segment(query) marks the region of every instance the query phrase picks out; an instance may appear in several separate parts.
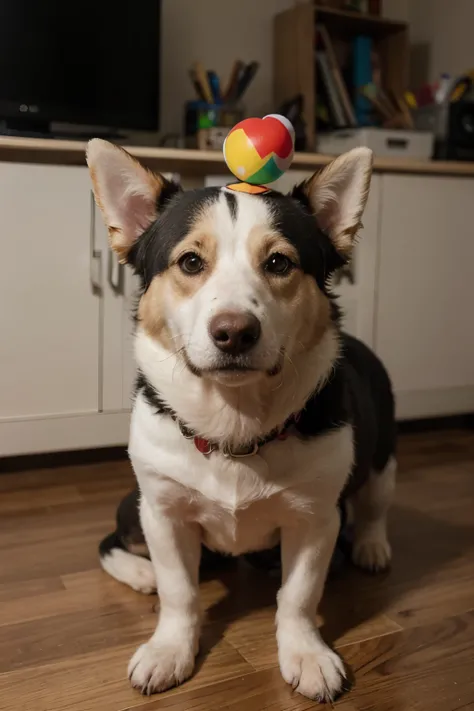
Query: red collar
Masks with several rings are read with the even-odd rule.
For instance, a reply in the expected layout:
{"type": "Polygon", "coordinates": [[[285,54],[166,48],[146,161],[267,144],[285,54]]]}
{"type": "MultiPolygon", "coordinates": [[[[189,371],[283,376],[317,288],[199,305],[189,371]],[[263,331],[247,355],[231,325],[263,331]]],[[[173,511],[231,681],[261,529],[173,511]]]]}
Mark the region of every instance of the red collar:
{"type": "Polygon", "coordinates": [[[276,428],[269,433],[266,437],[260,438],[245,446],[235,449],[230,448],[228,445],[221,446],[205,438],[199,436],[178,419],[176,419],[181,432],[186,439],[192,439],[197,450],[203,455],[208,456],[216,451],[220,451],[225,457],[236,458],[243,458],[257,454],[260,448],[271,441],[278,440],[282,441],[287,439],[290,434],[289,429],[300,420],[301,413],[297,413],[286,420],[282,427],[276,428]]]}

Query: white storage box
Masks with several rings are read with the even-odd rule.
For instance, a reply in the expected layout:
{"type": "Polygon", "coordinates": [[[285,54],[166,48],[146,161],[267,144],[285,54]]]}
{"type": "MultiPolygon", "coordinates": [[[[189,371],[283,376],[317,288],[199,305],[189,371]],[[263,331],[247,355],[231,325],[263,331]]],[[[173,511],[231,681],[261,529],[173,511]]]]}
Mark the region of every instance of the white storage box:
{"type": "Polygon", "coordinates": [[[358,146],[365,146],[371,148],[377,157],[385,157],[406,158],[420,160],[428,160],[432,157],[434,138],[432,132],[419,131],[397,130],[378,128],[360,128],[356,129],[344,129],[326,134],[319,134],[317,149],[319,153],[330,155],[338,155],[358,146]]]}

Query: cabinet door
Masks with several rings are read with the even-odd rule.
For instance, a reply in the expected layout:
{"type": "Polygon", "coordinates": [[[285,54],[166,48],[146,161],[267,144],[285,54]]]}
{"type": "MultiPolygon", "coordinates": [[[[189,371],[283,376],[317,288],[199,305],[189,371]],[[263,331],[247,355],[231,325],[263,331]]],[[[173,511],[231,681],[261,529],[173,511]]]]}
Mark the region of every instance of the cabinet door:
{"type": "Polygon", "coordinates": [[[0,264],[0,419],[24,418],[63,414],[96,412],[98,408],[99,378],[99,326],[100,298],[94,294],[91,282],[91,200],[89,176],[86,168],[0,163],[0,234],[2,255],[0,264]]]}
{"type": "Polygon", "coordinates": [[[387,365],[393,379],[397,395],[399,417],[419,417],[474,410],[474,330],[472,268],[474,261],[474,231],[472,213],[474,181],[468,178],[401,176],[383,176],[383,200],[376,326],[376,349],[387,365]]]}
{"type": "Polygon", "coordinates": [[[131,409],[133,402],[133,396],[135,385],[137,370],[134,355],[134,337],[135,325],[133,319],[134,312],[137,306],[139,290],[139,278],[133,274],[131,270],[127,269],[125,277],[124,302],[125,308],[123,314],[123,397],[122,405],[123,409],[131,409]]]}
{"type": "Polygon", "coordinates": [[[94,203],[94,221],[96,242],[104,256],[103,299],[103,323],[101,348],[102,360],[101,364],[102,382],[100,397],[100,408],[105,412],[113,412],[131,409],[133,388],[135,378],[135,365],[133,355],[133,334],[134,330],[133,313],[138,291],[138,279],[134,276],[130,267],[119,263],[116,255],[109,246],[107,230],[98,207],[94,203]]]}

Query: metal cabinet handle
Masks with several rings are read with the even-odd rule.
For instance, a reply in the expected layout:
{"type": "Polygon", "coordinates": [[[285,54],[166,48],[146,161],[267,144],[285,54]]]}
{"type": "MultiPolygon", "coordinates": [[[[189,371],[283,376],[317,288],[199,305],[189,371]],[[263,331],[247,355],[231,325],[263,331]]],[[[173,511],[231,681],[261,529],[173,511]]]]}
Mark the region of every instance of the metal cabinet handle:
{"type": "Polygon", "coordinates": [[[109,248],[108,253],[107,280],[114,293],[119,294],[123,294],[124,288],[124,265],[119,262],[115,254],[109,248]]]}
{"type": "Polygon", "coordinates": [[[90,238],[90,280],[94,290],[100,292],[102,291],[102,250],[96,249],[95,210],[95,206],[94,197],[91,191],[90,195],[91,199],[90,215],[91,213],[90,238]]]}

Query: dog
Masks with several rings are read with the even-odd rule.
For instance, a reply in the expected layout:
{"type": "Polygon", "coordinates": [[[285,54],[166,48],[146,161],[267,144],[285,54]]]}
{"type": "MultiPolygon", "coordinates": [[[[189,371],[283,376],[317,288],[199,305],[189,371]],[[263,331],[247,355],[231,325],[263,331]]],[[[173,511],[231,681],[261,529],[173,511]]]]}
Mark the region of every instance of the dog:
{"type": "Polygon", "coordinates": [[[185,191],[162,176],[149,171],[123,149],[96,138],[89,143],[87,155],[95,197],[109,231],[111,248],[139,275],[141,286],[136,315],[135,351],[138,373],[128,449],[141,496],[131,495],[121,506],[118,531],[101,543],[102,568],[119,580],[145,593],[158,589],[161,612],[151,640],[139,647],[129,664],[130,683],[145,694],[163,691],[192,676],[200,637],[199,570],[202,549],[236,556],[281,545],[282,583],[277,600],[276,631],[280,670],[285,681],[311,700],[330,701],[342,691],[346,675],[342,659],[323,641],[314,621],[340,526],[339,503],[347,501],[354,529],[352,558],[356,564],[371,571],[387,568],[391,554],[385,521],[393,493],[396,468],[394,402],[389,378],[381,362],[365,345],[341,332],[341,314],[330,287],[331,275],[350,260],[369,191],[373,154],[363,146],[339,157],[285,196],[272,190],[256,196],[216,187],[185,191]]]}

